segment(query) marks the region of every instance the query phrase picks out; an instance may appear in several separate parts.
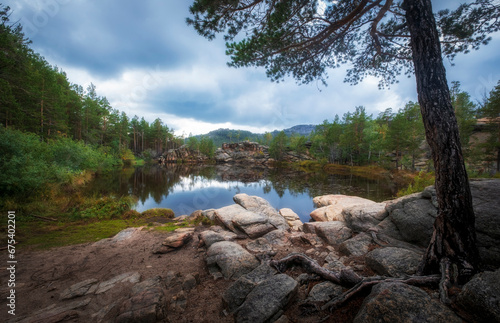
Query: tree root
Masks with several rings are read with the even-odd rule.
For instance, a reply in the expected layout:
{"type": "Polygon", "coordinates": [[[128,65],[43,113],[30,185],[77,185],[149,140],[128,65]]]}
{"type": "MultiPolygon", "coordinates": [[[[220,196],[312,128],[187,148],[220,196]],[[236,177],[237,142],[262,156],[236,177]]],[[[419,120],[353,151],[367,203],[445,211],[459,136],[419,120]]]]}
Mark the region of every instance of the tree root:
{"type": "MultiPolygon", "coordinates": [[[[448,299],[447,295],[449,280],[445,279],[449,277],[449,269],[447,275],[412,276],[400,278],[388,277],[383,276],[365,277],[360,276],[350,269],[342,270],[339,273],[328,270],[322,267],[313,259],[303,254],[297,253],[293,253],[280,260],[272,260],[269,265],[275,267],[278,271],[283,272],[294,265],[299,265],[308,272],[315,274],[324,279],[342,286],[351,287],[351,288],[338,297],[334,298],[321,307],[321,310],[328,310],[332,311],[342,305],[347,301],[366,289],[382,282],[398,282],[416,286],[429,285],[434,285],[439,284],[445,287],[442,291],[446,297],[441,299],[448,299]]],[[[446,261],[442,263],[446,266],[446,261]]]]}

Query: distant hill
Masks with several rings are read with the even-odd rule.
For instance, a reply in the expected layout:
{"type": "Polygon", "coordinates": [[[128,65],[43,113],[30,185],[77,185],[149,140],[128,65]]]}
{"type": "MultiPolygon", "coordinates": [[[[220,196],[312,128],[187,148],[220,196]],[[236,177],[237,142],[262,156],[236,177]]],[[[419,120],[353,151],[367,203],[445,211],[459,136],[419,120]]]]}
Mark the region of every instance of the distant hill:
{"type": "MultiPolygon", "coordinates": [[[[283,130],[287,136],[291,136],[295,134],[303,136],[309,136],[311,132],[315,129],[316,125],[297,125],[290,128],[286,129],[283,130]]],[[[280,131],[281,130],[276,130],[272,132],[273,136],[277,135],[280,131]]]]}
{"type": "MultiPolygon", "coordinates": [[[[209,138],[213,140],[216,147],[220,147],[224,143],[237,142],[247,140],[254,142],[258,142],[262,140],[264,135],[263,133],[254,133],[246,130],[224,129],[220,128],[203,135],[199,135],[195,136],[199,139],[204,136],[209,138]]],[[[310,133],[315,129],[316,125],[297,125],[290,128],[283,130],[287,136],[291,136],[295,134],[305,136],[309,136],[310,133]]],[[[282,130],[276,130],[270,133],[275,136],[282,130]]]]}

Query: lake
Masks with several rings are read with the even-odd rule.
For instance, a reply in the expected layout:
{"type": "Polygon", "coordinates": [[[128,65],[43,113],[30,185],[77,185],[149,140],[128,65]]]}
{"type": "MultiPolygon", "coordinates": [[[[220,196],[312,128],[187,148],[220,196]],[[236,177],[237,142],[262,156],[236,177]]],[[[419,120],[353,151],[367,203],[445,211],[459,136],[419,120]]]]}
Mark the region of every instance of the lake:
{"type": "Polygon", "coordinates": [[[171,208],[176,215],[190,214],[194,211],[221,207],[233,204],[233,196],[240,193],[264,197],[275,209],[290,208],[298,214],[303,222],[310,222],[310,212],[314,210],[313,197],[328,194],[341,194],[358,196],[377,201],[391,200],[398,188],[388,179],[372,179],[346,174],[330,174],[323,172],[308,172],[287,168],[275,168],[219,165],[201,166],[171,164],[164,166],[157,165],[124,170],[106,175],[97,175],[95,179],[85,187],[85,191],[91,195],[112,195],[117,196],[134,195],[139,199],[135,209],[140,212],[152,208],[171,208]]]}

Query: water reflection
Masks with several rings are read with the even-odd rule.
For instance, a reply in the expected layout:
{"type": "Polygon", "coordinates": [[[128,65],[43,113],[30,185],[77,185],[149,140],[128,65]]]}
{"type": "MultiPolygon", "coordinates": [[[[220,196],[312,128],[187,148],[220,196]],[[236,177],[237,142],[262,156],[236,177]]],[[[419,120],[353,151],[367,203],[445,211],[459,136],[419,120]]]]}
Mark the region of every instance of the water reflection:
{"type": "Polygon", "coordinates": [[[342,194],[359,196],[378,201],[387,200],[394,195],[395,188],[391,182],[385,179],[374,180],[344,174],[339,175],[320,172],[306,173],[298,170],[278,168],[252,168],[239,166],[201,166],[175,165],[156,166],[124,170],[116,173],[98,176],[86,188],[87,194],[110,195],[122,196],[133,195],[139,199],[136,209],[140,211],[156,207],[164,207],[171,208],[177,215],[188,214],[199,209],[217,208],[232,204],[232,199],[235,194],[243,193],[260,196],[267,200],[277,209],[287,207],[292,209],[300,216],[303,221],[309,221],[309,214],[314,208],[312,201],[312,197],[327,194],[342,194]]]}

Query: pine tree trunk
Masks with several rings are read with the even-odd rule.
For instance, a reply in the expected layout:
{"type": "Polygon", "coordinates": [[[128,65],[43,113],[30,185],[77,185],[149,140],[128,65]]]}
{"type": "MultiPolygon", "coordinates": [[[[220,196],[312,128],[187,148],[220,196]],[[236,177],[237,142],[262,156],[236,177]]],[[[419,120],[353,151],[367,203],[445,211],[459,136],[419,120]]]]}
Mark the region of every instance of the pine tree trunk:
{"type": "Polygon", "coordinates": [[[420,268],[420,274],[438,273],[440,269],[440,262],[447,259],[458,266],[459,277],[466,279],[479,270],[479,257],[476,245],[475,220],[470,189],[462,153],[457,122],[452,105],[442,58],[439,38],[430,0],[405,0],[404,5],[406,12],[406,17],[411,37],[411,42],[417,85],[418,98],[425,127],[427,141],[431,148],[433,160],[436,172],[436,188],[438,203],[438,216],[434,224],[434,232],[420,268]]]}

